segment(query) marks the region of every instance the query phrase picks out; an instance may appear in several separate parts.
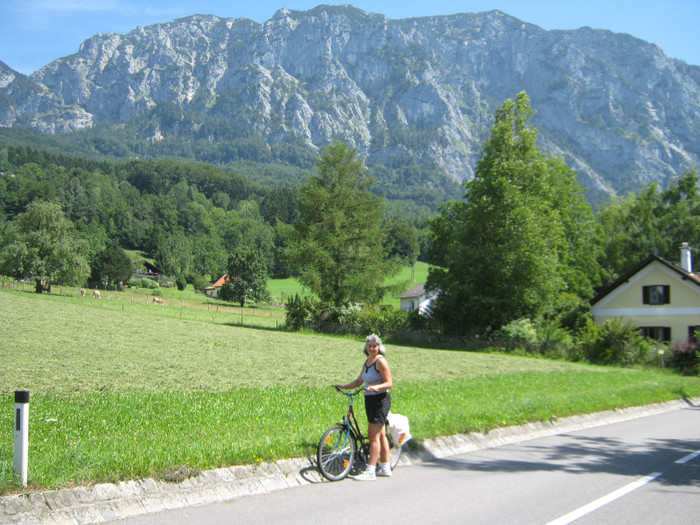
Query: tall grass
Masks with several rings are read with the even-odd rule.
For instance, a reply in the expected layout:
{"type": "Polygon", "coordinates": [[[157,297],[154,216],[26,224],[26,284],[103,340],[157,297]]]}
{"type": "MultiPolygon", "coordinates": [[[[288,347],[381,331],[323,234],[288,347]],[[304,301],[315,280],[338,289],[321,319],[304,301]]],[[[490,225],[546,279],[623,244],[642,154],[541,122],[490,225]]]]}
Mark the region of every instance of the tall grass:
{"type": "MultiPolygon", "coordinates": [[[[323,428],[340,420],[346,401],[328,386],[356,378],[363,359],[361,341],[280,332],[187,317],[197,306],[148,306],[114,308],[91,298],[59,297],[4,291],[0,293],[0,400],[0,480],[0,493],[17,490],[12,474],[13,390],[30,390],[29,482],[34,489],[153,476],[167,479],[183,465],[190,471],[226,465],[257,462],[312,453],[323,428]],[[163,311],[184,309],[182,318],[163,311]]],[[[388,357],[397,386],[393,389],[394,411],[410,416],[414,436],[418,439],[605,409],[700,395],[700,380],[663,372],[586,366],[569,363],[496,354],[389,346],[388,357]]]]}

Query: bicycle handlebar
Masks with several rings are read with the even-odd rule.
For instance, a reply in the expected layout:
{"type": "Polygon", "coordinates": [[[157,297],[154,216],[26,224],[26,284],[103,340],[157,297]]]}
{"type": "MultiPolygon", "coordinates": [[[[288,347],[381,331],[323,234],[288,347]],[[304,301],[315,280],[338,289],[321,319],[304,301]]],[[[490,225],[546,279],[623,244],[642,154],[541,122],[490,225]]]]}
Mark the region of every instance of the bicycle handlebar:
{"type": "Polygon", "coordinates": [[[366,388],[365,387],[361,387],[352,392],[350,391],[343,390],[343,389],[336,385],[334,385],[334,388],[339,392],[348,396],[354,396],[358,394],[362,391],[366,390],[366,388]]]}

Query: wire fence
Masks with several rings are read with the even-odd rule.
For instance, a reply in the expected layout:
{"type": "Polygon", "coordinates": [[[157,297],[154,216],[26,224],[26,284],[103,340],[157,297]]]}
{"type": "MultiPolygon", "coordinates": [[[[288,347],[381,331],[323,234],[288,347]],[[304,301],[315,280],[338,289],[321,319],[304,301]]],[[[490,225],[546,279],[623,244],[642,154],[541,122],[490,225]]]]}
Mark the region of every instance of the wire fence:
{"type": "MultiPolygon", "coordinates": [[[[285,323],[285,311],[283,305],[267,304],[254,304],[243,307],[224,303],[220,300],[201,294],[192,294],[184,295],[180,292],[158,289],[156,294],[152,290],[137,288],[128,288],[123,291],[103,289],[98,290],[81,288],[64,286],[52,286],[50,290],[41,290],[46,299],[96,308],[180,319],[194,321],[272,329],[281,329],[285,323]]],[[[36,283],[32,281],[20,281],[5,278],[0,280],[0,290],[19,293],[37,293],[36,283]]]]}

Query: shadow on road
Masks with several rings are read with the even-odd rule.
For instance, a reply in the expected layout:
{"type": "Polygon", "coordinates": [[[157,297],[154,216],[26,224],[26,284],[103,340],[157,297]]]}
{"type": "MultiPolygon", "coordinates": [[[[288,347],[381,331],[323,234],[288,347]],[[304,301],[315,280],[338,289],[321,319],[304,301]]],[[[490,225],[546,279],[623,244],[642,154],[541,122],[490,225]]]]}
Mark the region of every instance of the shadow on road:
{"type": "MultiPolygon", "coordinates": [[[[434,459],[423,464],[428,467],[458,470],[494,472],[559,471],[574,473],[587,473],[604,472],[643,477],[653,471],[664,472],[664,476],[657,481],[667,485],[700,485],[700,457],[681,465],[675,462],[700,450],[700,433],[697,439],[639,439],[637,444],[601,436],[593,435],[597,429],[589,429],[586,436],[575,434],[561,434],[555,438],[566,438],[566,444],[544,444],[539,440],[513,445],[515,449],[509,452],[513,459],[492,459],[480,457],[483,453],[475,452],[459,458],[434,459]]],[[[683,410],[700,411],[698,407],[683,410]]]]}

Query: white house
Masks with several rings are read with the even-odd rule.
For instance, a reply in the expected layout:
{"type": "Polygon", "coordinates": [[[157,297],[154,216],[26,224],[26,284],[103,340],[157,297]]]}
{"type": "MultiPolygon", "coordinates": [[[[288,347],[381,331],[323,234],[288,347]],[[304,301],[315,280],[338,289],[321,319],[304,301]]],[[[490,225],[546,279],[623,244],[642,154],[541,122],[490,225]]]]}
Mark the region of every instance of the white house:
{"type": "Polygon", "coordinates": [[[205,294],[210,297],[214,298],[218,298],[220,294],[221,287],[229,280],[227,274],[225,274],[214,283],[214,284],[210,286],[205,288],[205,294]]]}
{"type": "Polygon", "coordinates": [[[677,265],[659,256],[651,255],[626,274],[602,289],[591,302],[591,312],[596,323],[601,324],[608,320],[616,318],[633,322],[645,336],[662,341],[685,342],[694,338],[694,333],[700,329],[700,278],[693,273],[691,250],[687,243],[682,243],[681,248],[681,264],[677,265]]]}
{"type": "Polygon", "coordinates": [[[412,288],[397,298],[400,298],[400,309],[412,312],[417,310],[420,314],[424,314],[431,306],[436,293],[427,293],[425,289],[425,284],[421,284],[412,288]]]}

